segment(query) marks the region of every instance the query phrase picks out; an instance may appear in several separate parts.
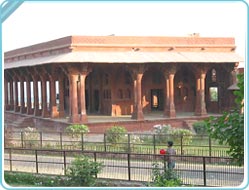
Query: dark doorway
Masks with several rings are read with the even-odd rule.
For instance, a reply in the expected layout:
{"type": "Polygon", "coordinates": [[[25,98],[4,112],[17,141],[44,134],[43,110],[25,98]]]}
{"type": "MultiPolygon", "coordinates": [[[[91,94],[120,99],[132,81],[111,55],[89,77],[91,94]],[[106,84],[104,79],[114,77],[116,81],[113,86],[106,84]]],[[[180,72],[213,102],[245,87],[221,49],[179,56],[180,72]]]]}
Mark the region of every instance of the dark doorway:
{"type": "Polygon", "coordinates": [[[219,113],[219,90],[218,86],[211,86],[208,89],[208,93],[210,94],[208,94],[206,99],[207,105],[207,111],[211,113],[219,113]]]}
{"type": "Polygon", "coordinates": [[[151,92],[151,110],[163,110],[163,101],[164,99],[163,94],[163,90],[161,89],[152,89],[151,92]]]}
{"type": "Polygon", "coordinates": [[[99,90],[94,90],[94,112],[98,112],[99,110],[99,90]]]}

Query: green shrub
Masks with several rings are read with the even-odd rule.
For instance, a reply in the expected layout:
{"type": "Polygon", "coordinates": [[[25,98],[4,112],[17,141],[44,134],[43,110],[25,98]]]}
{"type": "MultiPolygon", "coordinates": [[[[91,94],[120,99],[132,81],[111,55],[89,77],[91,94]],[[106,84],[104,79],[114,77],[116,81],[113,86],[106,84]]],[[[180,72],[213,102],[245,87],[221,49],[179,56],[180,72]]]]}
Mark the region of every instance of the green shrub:
{"type": "Polygon", "coordinates": [[[6,183],[12,186],[16,185],[29,186],[41,186],[50,187],[61,186],[65,186],[65,184],[61,182],[63,182],[64,181],[61,176],[49,176],[38,174],[26,173],[8,172],[4,172],[4,178],[6,183]]]}
{"type": "Polygon", "coordinates": [[[19,181],[21,181],[27,184],[31,184],[34,185],[36,180],[35,181],[35,177],[31,174],[20,173],[16,173],[4,172],[4,178],[6,183],[9,184],[17,184],[21,182],[19,181]]]}
{"type": "Polygon", "coordinates": [[[125,128],[121,126],[114,126],[106,130],[105,134],[106,136],[106,141],[110,143],[114,143],[112,144],[123,142],[126,137],[127,139],[127,132],[126,128],[125,128]]]}
{"type": "Polygon", "coordinates": [[[70,166],[67,170],[66,175],[68,178],[68,185],[71,186],[85,186],[91,187],[89,186],[94,186],[96,182],[96,175],[101,171],[103,167],[102,163],[94,162],[96,161],[91,161],[88,157],[84,156],[78,156],[80,157],[76,157],[74,161],[73,160],[70,166]]]}
{"type": "Polygon", "coordinates": [[[70,125],[65,129],[65,133],[66,132],[72,135],[73,139],[75,136],[76,138],[80,137],[82,133],[84,134],[89,132],[89,129],[87,125],[75,124],[71,125],[70,125]]]}
{"type": "Polygon", "coordinates": [[[149,186],[160,187],[178,187],[182,185],[182,182],[174,170],[168,170],[160,171],[159,165],[158,162],[155,162],[151,165],[153,166],[152,173],[152,180],[153,182],[149,184],[149,186]]]}
{"type": "Polygon", "coordinates": [[[187,145],[191,143],[192,141],[193,135],[192,131],[185,129],[174,129],[174,131],[173,129],[171,133],[173,140],[174,138],[174,144],[181,144],[181,140],[182,142],[182,144],[187,145]]]}
{"type": "Polygon", "coordinates": [[[205,135],[207,132],[206,128],[207,130],[207,123],[204,121],[199,121],[194,123],[193,122],[193,127],[196,133],[196,134],[201,135],[205,135]]]}

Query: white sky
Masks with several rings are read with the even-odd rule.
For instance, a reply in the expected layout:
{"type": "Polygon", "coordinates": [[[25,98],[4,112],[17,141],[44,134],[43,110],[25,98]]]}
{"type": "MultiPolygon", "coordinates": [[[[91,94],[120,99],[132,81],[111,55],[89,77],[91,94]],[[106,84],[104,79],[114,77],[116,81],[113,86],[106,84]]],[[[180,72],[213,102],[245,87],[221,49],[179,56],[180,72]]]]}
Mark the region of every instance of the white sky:
{"type": "Polygon", "coordinates": [[[247,31],[247,12],[246,5],[242,2],[217,3],[213,2],[201,2],[197,3],[191,2],[182,3],[162,2],[98,2],[56,2],[52,3],[39,1],[41,2],[25,2],[2,24],[3,40],[3,51],[8,51],[14,49],[71,35],[109,35],[114,34],[118,36],[142,36],[186,36],[192,33],[199,33],[203,37],[235,37],[237,48],[236,52],[245,58],[245,52],[247,31]]]}

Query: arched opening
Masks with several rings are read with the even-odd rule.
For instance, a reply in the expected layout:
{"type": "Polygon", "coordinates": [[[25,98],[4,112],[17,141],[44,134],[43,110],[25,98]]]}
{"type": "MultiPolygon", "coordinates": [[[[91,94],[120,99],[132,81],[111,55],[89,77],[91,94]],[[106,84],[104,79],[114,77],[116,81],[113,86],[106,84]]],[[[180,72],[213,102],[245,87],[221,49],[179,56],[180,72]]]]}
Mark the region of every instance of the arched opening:
{"type": "Polygon", "coordinates": [[[131,98],[132,96],[133,88],[134,90],[131,74],[122,66],[120,66],[116,71],[114,76],[112,89],[114,92],[114,96],[112,100],[112,103],[116,103],[112,105],[112,114],[117,116],[122,115],[128,115],[132,114],[133,110],[133,99],[131,98]]]}
{"type": "Polygon", "coordinates": [[[165,79],[162,72],[156,67],[151,67],[144,73],[142,81],[142,95],[143,109],[144,113],[148,113],[154,111],[162,111],[164,110],[165,98],[165,79]]]}
{"type": "Polygon", "coordinates": [[[101,105],[102,99],[109,99],[109,95],[106,87],[109,86],[110,81],[109,74],[107,73],[102,73],[97,69],[95,69],[87,75],[85,81],[85,99],[86,109],[88,113],[101,113],[102,109],[101,111],[102,106],[101,105]],[[103,89],[103,93],[101,92],[103,87],[104,85],[105,89],[103,89]]]}
{"type": "Polygon", "coordinates": [[[221,113],[227,109],[228,109],[229,105],[230,93],[227,89],[229,87],[230,83],[230,79],[229,72],[228,72],[221,66],[217,66],[215,65],[209,69],[206,75],[206,90],[205,88],[206,94],[205,93],[206,100],[206,104],[207,112],[212,113],[221,113]]]}
{"type": "Polygon", "coordinates": [[[196,81],[195,77],[193,73],[188,66],[183,66],[176,72],[174,80],[174,89],[175,93],[174,94],[175,106],[176,112],[194,112],[195,108],[196,92],[196,81]]]}

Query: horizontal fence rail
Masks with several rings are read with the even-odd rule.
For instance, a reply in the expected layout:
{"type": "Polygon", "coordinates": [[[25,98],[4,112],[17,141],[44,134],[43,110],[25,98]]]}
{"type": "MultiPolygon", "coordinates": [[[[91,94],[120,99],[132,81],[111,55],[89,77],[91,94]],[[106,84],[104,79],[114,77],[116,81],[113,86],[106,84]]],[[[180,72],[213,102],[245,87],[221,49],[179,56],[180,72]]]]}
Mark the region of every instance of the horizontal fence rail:
{"type": "MultiPolygon", "coordinates": [[[[166,155],[147,154],[143,154],[107,152],[88,151],[70,150],[56,150],[12,148],[5,148],[4,155],[4,171],[15,171],[42,174],[65,175],[67,169],[76,156],[83,155],[87,156],[97,162],[103,163],[104,167],[102,171],[98,174],[97,178],[101,178],[125,180],[133,181],[150,182],[152,179],[152,175],[153,163],[157,162],[161,171],[166,169],[167,161],[166,155]]],[[[223,157],[190,156],[185,156],[177,155],[173,157],[176,161],[176,166],[174,170],[185,185],[204,186],[238,186],[243,182],[244,176],[243,171],[244,171],[243,167],[240,167],[233,164],[231,158],[223,157]]]]}
{"type": "Polygon", "coordinates": [[[5,147],[30,148],[48,149],[71,150],[82,150],[93,151],[134,153],[149,154],[158,154],[161,148],[166,148],[167,141],[172,140],[174,143],[174,147],[176,150],[178,155],[212,156],[216,157],[228,157],[227,153],[228,147],[220,145],[213,139],[207,136],[201,135],[203,136],[198,135],[188,136],[182,136],[162,134],[144,134],[140,133],[118,134],[122,136],[121,137],[118,142],[113,143],[108,139],[106,134],[93,133],[83,134],[83,133],[75,135],[74,136],[67,133],[57,132],[20,132],[12,132],[5,136],[5,147]]]}

